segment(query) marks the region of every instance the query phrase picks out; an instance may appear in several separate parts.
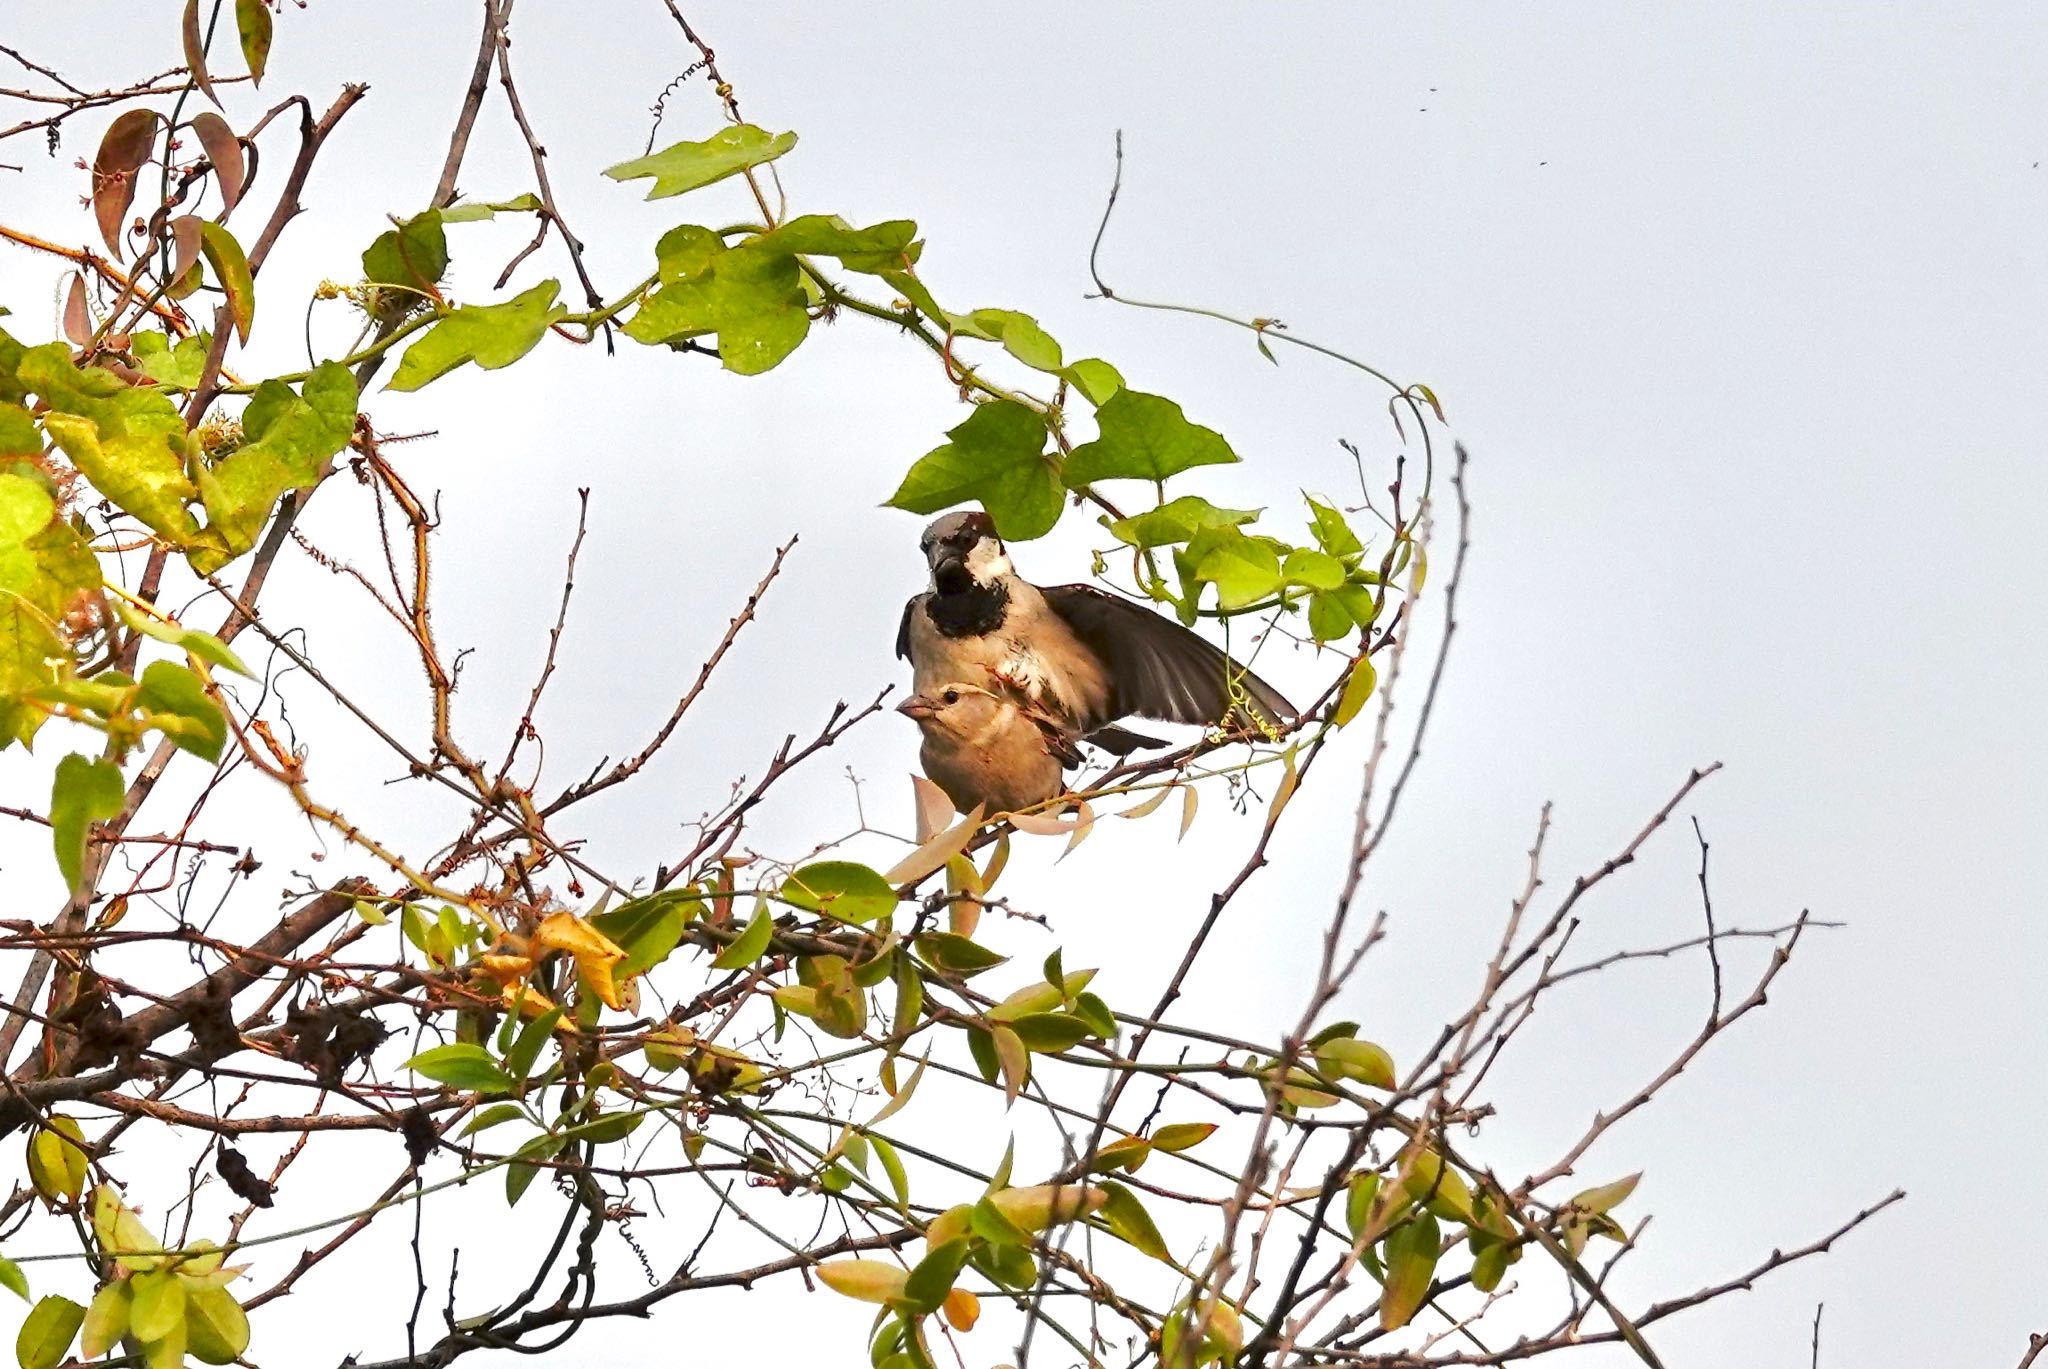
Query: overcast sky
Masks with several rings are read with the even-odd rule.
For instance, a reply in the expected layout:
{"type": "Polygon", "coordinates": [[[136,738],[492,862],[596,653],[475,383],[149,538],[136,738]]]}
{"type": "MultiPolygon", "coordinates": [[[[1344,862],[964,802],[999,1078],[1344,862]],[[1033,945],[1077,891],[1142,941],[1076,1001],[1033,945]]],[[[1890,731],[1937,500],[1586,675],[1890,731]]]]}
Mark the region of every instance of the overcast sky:
{"type": "MultiPolygon", "coordinates": [[[[1075,355],[1101,355],[1230,437],[1246,463],[1188,486],[1219,503],[1287,509],[1296,488],[1350,489],[1346,438],[1380,464],[1396,449],[1378,391],[1297,351],[1270,367],[1234,329],[1085,299],[1087,254],[1122,129],[1129,163],[1104,270],[1117,289],[1266,317],[1436,389],[1474,457],[1475,548],[1450,675],[1411,802],[1364,896],[1393,921],[1346,1008],[1400,1056],[1425,1042],[1483,964],[1544,800],[1556,802],[1553,884],[1611,855],[1697,763],[1727,764],[1686,807],[1709,837],[1722,924],[1774,926],[1804,910],[1847,925],[1806,941],[1770,1001],[1593,1154],[1589,1179],[1645,1168],[1637,1205],[1657,1218],[1622,1287],[1635,1299],[1686,1291],[1819,1235],[1898,1185],[1912,1196],[1830,1254],[1659,1331],[1670,1364],[1806,1365],[1814,1304],[1824,1301],[1823,1364],[2009,1364],[2048,1320],[2032,1235],[2045,1225],[2048,771],[2041,577],[2048,442],[2048,18],[2037,5],[975,6],[689,5],[752,121],[802,135],[781,171],[795,211],[918,220],[939,299],[1031,311],[1075,355]]],[[[581,485],[592,487],[592,536],[547,737],[558,781],[637,743],[720,633],[782,539],[803,538],[759,621],[640,794],[603,808],[596,850],[621,868],[648,869],[781,737],[903,676],[889,649],[903,598],[922,583],[915,518],[879,508],[906,464],[964,415],[917,346],[845,319],[760,380],[640,350],[550,348],[517,369],[365,401],[381,429],[440,433],[398,453],[409,480],[443,492],[441,630],[482,650],[467,666],[463,715],[496,745],[537,664],[581,485]]],[[[385,213],[416,211],[430,191],[475,40],[472,6],[313,4],[281,14],[270,85],[320,96],[355,78],[373,87],[336,136],[266,279],[347,279],[385,213]]],[[[675,222],[742,217],[740,193],[652,205],[595,172],[644,148],[650,101],[689,59],[656,4],[526,4],[514,20],[514,59],[565,210],[609,291],[643,275],[651,238],[675,222]]],[[[1503,1169],[1539,1162],[1658,1067],[1705,1012],[1706,966],[1678,960],[1567,992],[1529,1031],[1488,1136],[1503,1169]]],[[[1246,843],[1216,798],[1211,839],[1176,848],[1169,820],[1100,833],[1070,861],[1025,870],[1072,964],[1104,964],[1111,996],[1145,1003],[1246,843]]],[[[1226,923],[1184,1011],[1255,1034],[1291,1023],[1349,830],[1356,747],[1297,802],[1315,801],[1226,923]]],[[[94,86],[175,61],[176,5],[18,6],[0,38],[94,86]]],[[[910,726],[889,716],[859,730],[761,830],[790,849],[854,827],[850,766],[877,825],[906,827],[910,726]]],[[[1596,906],[1588,949],[1689,936],[1698,918],[1690,829],[1670,828],[1596,906]]],[[[0,213],[18,226],[83,241],[82,173],[99,126],[82,118],[55,162],[18,143],[0,147],[0,213]]],[[[337,610],[312,644],[362,696],[417,713],[390,631],[337,610]]],[[[18,334],[43,337],[58,299],[47,260],[0,253],[0,294],[18,334]]],[[[461,183],[482,199],[528,190],[531,175],[494,102],[461,183]]],[[[589,1332],[559,1362],[600,1364],[674,1345],[680,1306],[663,1322],[589,1332]]],[[[456,240],[458,286],[480,299],[523,225],[456,240]]],[[[1026,576],[1083,579],[1090,528],[1018,549],[1026,576]]],[[[5,851],[13,917],[55,905],[35,843],[5,851]]],[[[815,1297],[790,1335],[841,1356],[863,1317],[815,1297]]],[[[709,135],[718,113],[699,84],[676,94],[660,141],[709,135]]],[[[297,317],[260,326],[253,370],[303,365],[297,317]]],[[[315,499],[307,531],[341,539],[363,512],[353,488],[315,499]]],[[[1267,654],[1271,679],[1304,696],[1329,669],[1305,655],[1267,654]]],[[[304,561],[283,567],[270,596],[332,592],[304,561]]],[[[350,776],[339,759],[323,779],[370,805],[385,774],[350,776]]],[[[304,868],[302,828],[275,848],[276,869],[304,868]]],[[[315,315],[323,351],[348,344],[340,315],[315,315]]],[[[245,128],[265,104],[236,89],[228,117],[245,128]]],[[[1056,938],[1007,928],[1029,964],[1056,938]]],[[[256,1352],[292,1326],[259,1317],[256,1352]]]]}

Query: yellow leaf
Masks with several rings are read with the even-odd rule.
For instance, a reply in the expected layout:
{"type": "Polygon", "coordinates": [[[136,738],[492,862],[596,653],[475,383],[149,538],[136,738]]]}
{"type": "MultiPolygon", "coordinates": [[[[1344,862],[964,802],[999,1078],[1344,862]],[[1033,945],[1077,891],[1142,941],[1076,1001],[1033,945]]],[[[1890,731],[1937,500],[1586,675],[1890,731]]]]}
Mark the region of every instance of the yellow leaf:
{"type": "Polygon", "coordinates": [[[1336,726],[1343,727],[1356,718],[1373,692],[1376,682],[1376,669],[1369,656],[1361,654],[1349,674],[1332,717],[1336,726]]]}
{"type": "Polygon", "coordinates": [[[622,1009],[626,1003],[613,977],[613,968],[627,953],[577,914],[564,910],[552,914],[542,922],[535,935],[535,941],[543,947],[567,952],[573,957],[580,977],[609,1008],[622,1009]]]}
{"type": "Polygon", "coordinates": [[[1108,1193],[1100,1188],[1069,1184],[1006,1189],[991,1196],[989,1200],[1010,1222],[1025,1231],[1038,1231],[1055,1224],[1070,1222],[1081,1216],[1099,1211],[1108,1201],[1108,1193]]]}
{"type": "Polygon", "coordinates": [[[1198,793],[1193,785],[1183,786],[1183,811],[1178,840],[1184,839],[1195,818],[1198,806],[1198,793]]]}
{"type": "Polygon", "coordinates": [[[28,1150],[29,1175],[36,1191],[53,1206],[59,1199],[76,1200],[83,1190],[89,1163],[82,1132],[76,1119],[53,1114],[48,1128],[37,1128],[31,1133],[28,1150]]]}
{"type": "Polygon", "coordinates": [[[907,1271],[897,1266],[874,1260],[850,1259],[825,1262],[817,1266],[817,1274],[826,1285],[845,1296],[866,1302],[885,1303],[901,1298],[908,1275],[907,1271]]]}
{"type": "Polygon", "coordinates": [[[925,1238],[928,1249],[935,1249],[969,1232],[973,1207],[967,1204],[960,1204],[942,1213],[927,1226],[925,1238]]]}

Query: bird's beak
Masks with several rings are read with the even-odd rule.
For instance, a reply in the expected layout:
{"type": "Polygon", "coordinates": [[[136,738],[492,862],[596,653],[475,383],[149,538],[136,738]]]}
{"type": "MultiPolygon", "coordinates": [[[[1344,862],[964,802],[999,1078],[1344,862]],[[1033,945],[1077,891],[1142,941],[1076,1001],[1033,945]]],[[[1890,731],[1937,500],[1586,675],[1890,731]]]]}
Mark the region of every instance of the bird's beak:
{"type": "Polygon", "coordinates": [[[922,721],[934,715],[937,710],[930,700],[918,695],[914,695],[905,699],[896,706],[896,711],[914,720],[922,721]]]}
{"type": "Polygon", "coordinates": [[[972,576],[966,565],[964,554],[942,547],[935,548],[929,560],[934,586],[943,592],[956,593],[968,589],[972,582],[972,576]]]}

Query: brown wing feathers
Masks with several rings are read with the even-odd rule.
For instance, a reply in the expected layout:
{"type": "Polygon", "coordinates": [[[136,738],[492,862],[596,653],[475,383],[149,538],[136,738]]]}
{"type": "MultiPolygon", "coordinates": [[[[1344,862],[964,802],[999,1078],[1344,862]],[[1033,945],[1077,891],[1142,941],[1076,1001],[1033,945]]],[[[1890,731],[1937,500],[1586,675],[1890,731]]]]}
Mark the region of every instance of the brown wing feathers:
{"type": "Polygon", "coordinates": [[[1254,726],[1259,715],[1272,724],[1293,719],[1296,710],[1278,691],[1192,631],[1148,608],[1083,584],[1044,587],[1044,597],[1084,644],[1108,665],[1113,682],[1111,717],[1131,715],[1202,726],[1254,726]],[[1243,697],[1233,700],[1233,684],[1243,697]]]}

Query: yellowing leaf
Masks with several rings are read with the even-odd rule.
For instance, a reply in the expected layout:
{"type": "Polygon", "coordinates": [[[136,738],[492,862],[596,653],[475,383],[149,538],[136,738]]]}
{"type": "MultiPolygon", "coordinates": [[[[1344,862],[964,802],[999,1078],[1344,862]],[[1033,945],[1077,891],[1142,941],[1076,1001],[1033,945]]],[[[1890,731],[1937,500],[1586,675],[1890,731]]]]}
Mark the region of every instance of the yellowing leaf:
{"type": "Polygon", "coordinates": [[[1154,1147],[1167,1152],[1179,1152],[1189,1149],[1205,1140],[1218,1129],[1215,1123],[1174,1123],[1159,1127],[1152,1135],[1151,1140],[1154,1147]]]}
{"type": "Polygon", "coordinates": [[[86,1309],[70,1299],[57,1295],[47,1295],[36,1303],[21,1326],[16,1342],[17,1360],[22,1369],[52,1369],[63,1360],[85,1317],[86,1309]]]}
{"type": "Polygon", "coordinates": [[[1376,682],[1376,669],[1369,656],[1361,654],[1350,672],[1332,716],[1333,722],[1341,728],[1356,718],[1373,692],[1376,682]]]}
{"type": "Polygon", "coordinates": [[[897,1266],[874,1260],[849,1259],[824,1262],[817,1266],[817,1275],[827,1286],[847,1297],[867,1302],[884,1304],[902,1297],[909,1272],[897,1266]]]}
{"type": "Polygon", "coordinates": [[[1067,1184],[1010,1188],[991,1195],[988,1200],[1005,1219],[1022,1231],[1031,1232],[1073,1221],[1081,1216],[1101,1211],[1111,1198],[1106,1188],[1067,1184]]]}
{"type": "Polygon", "coordinates": [[[38,1127],[30,1135],[28,1165],[32,1185],[53,1206],[59,1199],[74,1200],[82,1193],[88,1169],[88,1154],[79,1122],[67,1116],[51,1115],[49,1128],[38,1127]]]}
{"type": "Polygon", "coordinates": [[[614,967],[625,958],[626,952],[588,922],[573,912],[562,910],[548,916],[535,932],[534,940],[538,945],[569,953],[575,961],[579,975],[609,1008],[620,1009],[625,1005],[613,973],[614,967]]]}
{"type": "Polygon", "coordinates": [[[240,245],[227,229],[216,223],[203,222],[200,229],[202,249],[225,295],[238,338],[243,344],[247,344],[255,306],[254,284],[250,265],[240,245]]]}
{"type": "Polygon", "coordinates": [[[1632,1194],[1642,1175],[1639,1171],[1614,1182],[1585,1190],[1572,1198],[1569,1205],[1584,1212],[1595,1214],[1606,1214],[1632,1194]]]}
{"type": "Polygon", "coordinates": [[[1380,1321],[1382,1329],[1391,1330],[1407,1325],[1425,1299],[1433,1277],[1440,1246],[1440,1230],[1436,1217],[1424,1212],[1415,1215],[1386,1238],[1384,1258],[1386,1273],[1381,1296],[1380,1321]]]}

